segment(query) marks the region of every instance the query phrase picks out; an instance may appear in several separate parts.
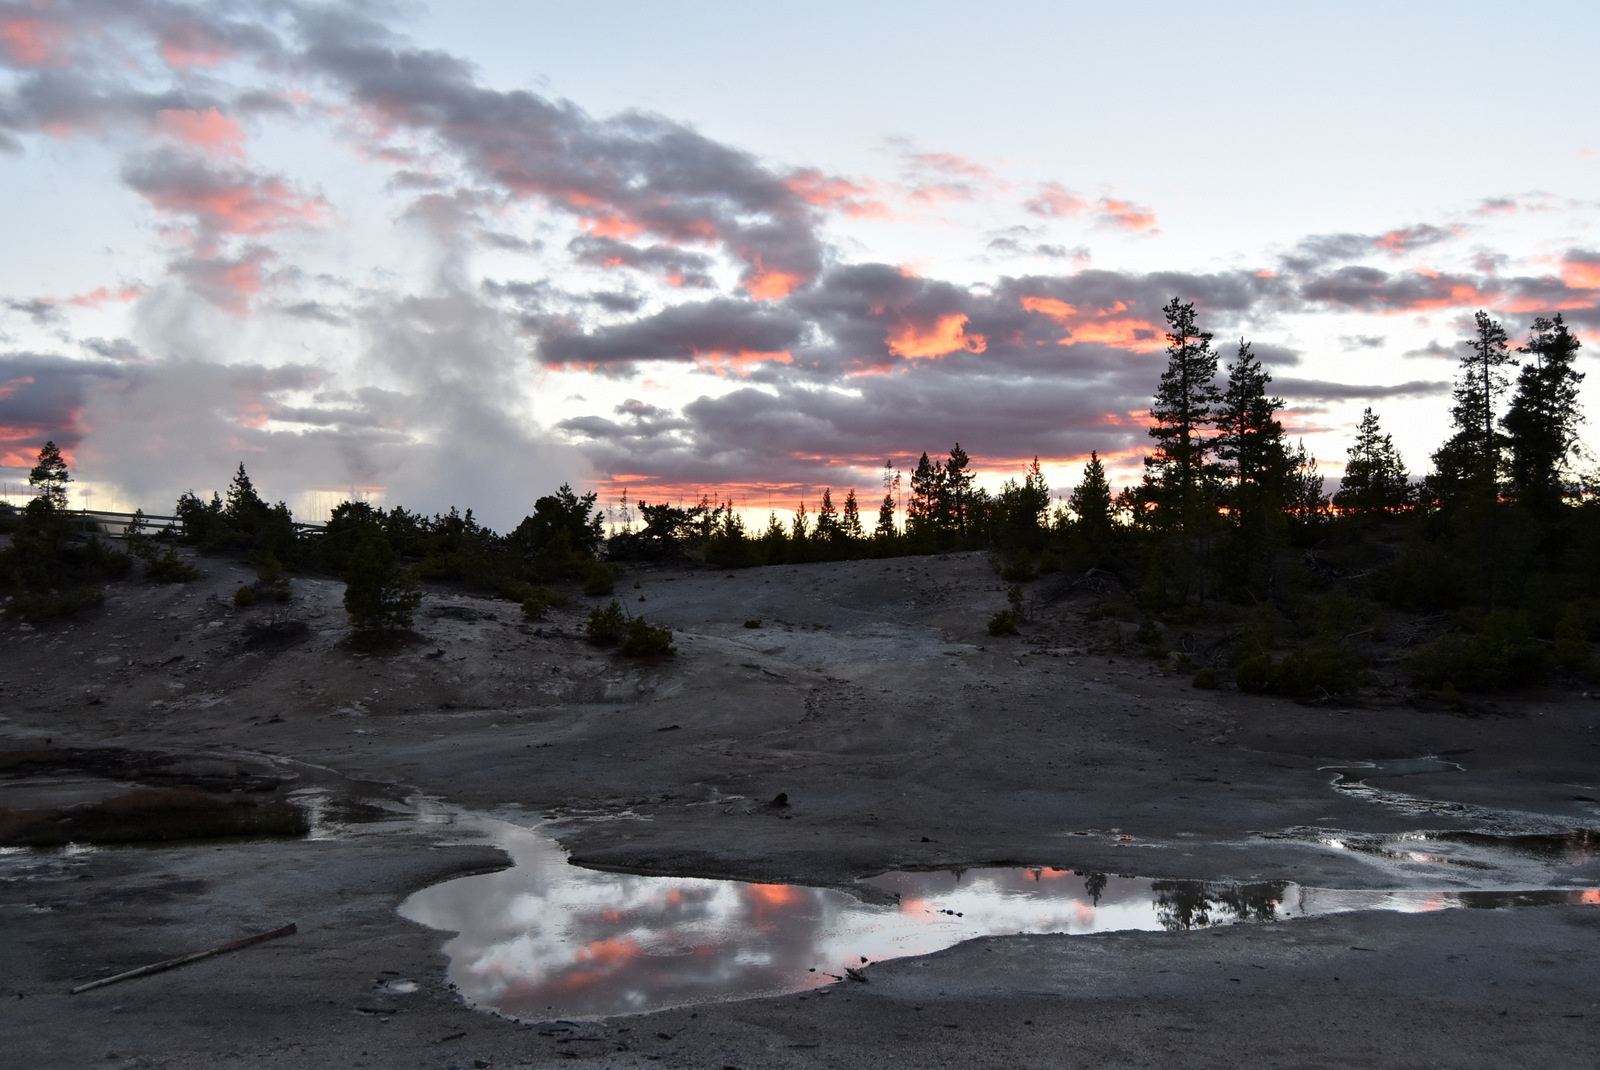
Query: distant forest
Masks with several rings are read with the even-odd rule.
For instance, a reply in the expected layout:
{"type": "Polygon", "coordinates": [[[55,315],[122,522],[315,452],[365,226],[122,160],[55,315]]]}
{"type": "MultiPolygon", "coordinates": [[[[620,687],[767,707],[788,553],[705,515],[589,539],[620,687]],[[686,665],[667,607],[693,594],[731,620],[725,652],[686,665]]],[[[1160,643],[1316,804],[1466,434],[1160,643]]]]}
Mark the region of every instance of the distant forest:
{"type": "MultiPolygon", "coordinates": [[[[334,574],[371,593],[366,606],[350,609],[358,627],[405,625],[418,583],[446,583],[521,603],[531,617],[566,599],[566,586],[603,598],[630,563],[675,561],[723,569],[980,550],[991,552],[1012,601],[990,624],[997,636],[1027,624],[1025,584],[1045,574],[1113,576],[1132,602],[1105,612],[1139,622],[1132,642],[1200,687],[1226,686],[1315,698],[1384,686],[1397,662],[1415,687],[1452,706],[1461,693],[1526,686],[1557,674],[1600,680],[1592,643],[1600,638],[1600,502],[1580,475],[1579,347],[1560,316],[1535,319],[1520,346],[1482,310],[1463,349],[1450,409],[1450,435],[1431,455],[1432,474],[1415,480],[1373,410],[1363,413],[1338,492],[1329,499],[1314,458],[1288,439],[1269,375],[1244,339],[1224,366],[1192,304],[1175,298],[1165,307],[1167,363],[1154,392],[1142,481],[1114,494],[1098,455],[1092,454],[1065,503],[1054,506],[1037,460],[994,493],[976,485],[969,456],[958,444],[937,460],[924,453],[907,478],[885,464],[882,501],[864,513],[853,488],[837,503],[828,489],[814,508],[751,531],[731,503],[704,498],[692,507],[622,501],[608,530],[596,497],[561,486],[511,531],[500,535],[455,509],[431,516],[347,500],[318,532],[298,527],[285,504],[267,505],[241,464],[225,494],[180,497],[181,538],[206,553],[231,553],[255,563],[262,578],[249,598],[287,596],[286,569],[334,574]]],[[[181,581],[187,566],[135,524],[125,553],[74,530],[64,491],[71,477],[54,444],[47,444],[29,480],[39,495],[21,511],[0,505],[0,523],[13,537],[0,559],[7,614],[42,621],[96,604],[99,581],[128,573],[137,558],[151,581],[181,581]]]]}

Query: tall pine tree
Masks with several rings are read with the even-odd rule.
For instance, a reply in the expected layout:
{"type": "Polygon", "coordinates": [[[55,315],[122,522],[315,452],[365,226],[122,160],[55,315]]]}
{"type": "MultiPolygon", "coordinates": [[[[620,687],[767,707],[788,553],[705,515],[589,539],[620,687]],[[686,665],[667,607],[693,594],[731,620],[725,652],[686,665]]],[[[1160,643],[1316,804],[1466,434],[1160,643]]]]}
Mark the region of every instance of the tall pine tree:
{"type": "Polygon", "coordinates": [[[1241,338],[1236,359],[1228,368],[1228,382],[1217,406],[1215,447],[1222,474],[1228,481],[1227,506],[1237,519],[1253,512],[1282,513],[1289,459],[1284,430],[1276,415],[1285,402],[1266,393],[1271,378],[1252,351],[1251,344],[1241,338]]]}
{"type": "Polygon", "coordinates": [[[1411,490],[1407,471],[1390,434],[1383,432],[1372,409],[1366,407],[1355,441],[1348,451],[1345,469],[1340,488],[1333,498],[1333,504],[1342,511],[1366,514],[1394,513],[1404,509],[1410,500],[1411,490]]]}
{"type": "Polygon", "coordinates": [[[1496,430],[1496,408],[1509,383],[1505,368],[1513,362],[1504,326],[1480,309],[1475,315],[1475,335],[1463,344],[1470,350],[1462,359],[1451,411],[1454,433],[1433,456],[1436,491],[1446,501],[1469,489],[1476,495],[1494,500],[1503,468],[1504,437],[1496,430]]]}
{"type": "Polygon", "coordinates": [[[1145,490],[1156,506],[1155,524],[1168,530],[1185,530],[1214,500],[1217,467],[1213,458],[1215,446],[1212,434],[1221,397],[1215,382],[1219,358],[1211,346],[1212,334],[1198,330],[1194,303],[1173,298],[1163,309],[1167,322],[1167,366],[1159,381],[1151,411],[1152,424],[1148,433],[1156,442],[1156,451],[1145,459],[1145,490]]]}
{"type": "Polygon", "coordinates": [[[1581,343],[1571,335],[1559,313],[1552,319],[1538,318],[1534,322],[1527,344],[1518,350],[1533,357],[1521,370],[1515,392],[1503,424],[1509,443],[1509,474],[1511,486],[1518,499],[1536,510],[1548,512],[1558,506],[1563,496],[1563,476],[1566,463],[1578,447],[1577,428],[1583,419],[1578,402],[1578,389],[1585,376],[1573,367],[1581,343]]]}
{"type": "Polygon", "coordinates": [[[61,511],[67,507],[67,484],[72,481],[68,467],[57,445],[52,440],[46,442],[39,452],[36,465],[30,472],[28,482],[37,492],[36,500],[43,501],[51,510],[61,511]]]}

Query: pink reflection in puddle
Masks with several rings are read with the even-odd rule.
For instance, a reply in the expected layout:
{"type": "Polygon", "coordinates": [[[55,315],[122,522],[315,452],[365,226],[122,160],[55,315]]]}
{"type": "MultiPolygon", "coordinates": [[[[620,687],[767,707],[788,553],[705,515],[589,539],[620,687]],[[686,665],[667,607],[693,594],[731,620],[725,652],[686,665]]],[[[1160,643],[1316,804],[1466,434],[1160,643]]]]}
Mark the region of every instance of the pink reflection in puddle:
{"type": "Polygon", "coordinates": [[[1175,930],[1371,909],[1418,912],[1461,906],[1484,907],[1600,902],[1600,890],[1485,892],[1318,890],[1285,883],[1242,885],[1142,879],[1046,868],[973,869],[957,872],[894,872],[861,882],[891,904],[870,904],[840,890],[693,878],[650,877],[589,870],[570,865],[558,843],[539,831],[488,819],[476,819],[482,830],[509,853],[515,865],[500,872],[455,879],[413,894],[400,907],[401,916],[435,929],[458,933],[443,946],[450,959],[449,978],[471,1004],[519,1020],[575,1019],[648,1012],[675,1006],[793,993],[829,984],[864,962],[927,954],[979,936],[1025,933],[1091,933],[1121,930],[1175,930]]]}

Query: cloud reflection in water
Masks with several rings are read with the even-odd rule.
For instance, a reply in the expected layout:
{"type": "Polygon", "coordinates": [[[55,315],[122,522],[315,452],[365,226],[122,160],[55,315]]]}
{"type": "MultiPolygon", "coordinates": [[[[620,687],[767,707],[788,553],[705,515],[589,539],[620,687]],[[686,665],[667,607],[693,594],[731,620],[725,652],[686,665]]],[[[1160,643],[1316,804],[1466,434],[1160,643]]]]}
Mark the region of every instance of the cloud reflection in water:
{"type": "Polygon", "coordinates": [[[451,980],[470,1003],[516,1019],[569,1019],[645,1012],[681,1005],[793,993],[828,984],[865,959],[873,961],[932,953],[978,936],[1024,933],[1091,933],[1121,930],[1172,930],[1370,909],[1415,912],[1458,906],[1487,907],[1597,901],[1593,891],[1501,893],[1310,889],[1283,882],[1241,885],[1191,881],[1160,881],[1047,868],[1019,868],[887,873],[861,883],[898,898],[894,905],[869,904],[838,890],[694,878],[650,877],[589,870],[571,865],[554,839],[534,829],[482,818],[482,827],[514,860],[509,870],[451,880],[414,894],[401,905],[401,915],[431,928],[458,933],[445,944],[451,980]]]}

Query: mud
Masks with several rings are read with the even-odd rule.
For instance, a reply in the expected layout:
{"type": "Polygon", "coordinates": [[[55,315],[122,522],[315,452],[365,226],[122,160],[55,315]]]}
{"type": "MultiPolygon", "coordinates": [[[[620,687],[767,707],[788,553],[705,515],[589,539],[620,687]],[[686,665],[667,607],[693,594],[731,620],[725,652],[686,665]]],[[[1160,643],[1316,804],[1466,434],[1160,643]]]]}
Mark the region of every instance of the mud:
{"type": "MultiPolygon", "coordinates": [[[[577,639],[588,598],[526,623],[515,606],[430,591],[413,642],[370,653],[349,646],[336,582],[295,579],[290,603],[234,609],[230,595],[251,574],[224,561],[200,560],[202,580],[183,586],[113,585],[102,609],[73,624],[0,631],[0,751],[120,751],[269,771],[283,794],[328,801],[307,838],[0,854],[0,1043],[25,1066],[212,1066],[225,1064],[432,1067],[491,1065],[703,1066],[1186,1065],[1593,1065],[1600,911],[1581,905],[1396,915],[1366,912],[1195,932],[991,937],[863,969],[866,983],[577,1024],[512,1022],[469,1008],[449,986],[443,936],[397,915],[407,895],[452,877],[505,865],[505,854],[448,821],[451,808],[546,825],[579,862],[604,869],[848,889],[873,872],[1019,865],[1226,883],[1286,882],[1325,889],[1584,890],[1600,887],[1595,856],[1583,846],[1537,856],[1535,869],[1414,864],[1344,844],[1412,835],[1573,837],[1600,826],[1600,703],[1580,692],[1547,691],[1498,699],[1464,716],[1380,694],[1347,706],[1308,707],[1276,699],[1203,691],[1117,650],[1090,604],[1107,594],[1040,580],[1022,638],[991,639],[983,625],[1005,602],[1004,586],[980,554],[719,572],[637,570],[618,584],[619,599],[676,631],[677,658],[643,665],[596,652],[577,639]],[[299,936],[71,998],[72,984],[295,921],[299,936]],[[1333,787],[1330,768],[1437,755],[1461,769],[1416,776],[1369,768],[1356,790],[1333,787]],[[318,775],[365,786],[341,804],[318,775]]],[[[0,788],[76,774],[4,768],[0,788]]],[[[120,785],[142,782],[108,768],[93,775],[120,785]]]]}

